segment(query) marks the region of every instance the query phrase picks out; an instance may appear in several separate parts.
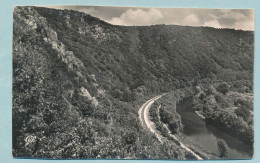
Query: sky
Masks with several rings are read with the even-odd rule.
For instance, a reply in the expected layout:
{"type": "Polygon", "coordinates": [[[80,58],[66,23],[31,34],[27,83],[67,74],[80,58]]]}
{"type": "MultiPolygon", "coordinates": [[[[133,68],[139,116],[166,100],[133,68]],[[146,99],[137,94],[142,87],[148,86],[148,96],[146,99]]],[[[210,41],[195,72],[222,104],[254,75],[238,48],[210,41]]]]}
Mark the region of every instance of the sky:
{"type": "Polygon", "coordinates": [[[132,26],[134,25],[138,26],[160,24],[167,24],[190,26],[208,26],[216,28],[230,28],[254,31],[254,10],[250,9],[210,9],[188,8],[152,8],[130,7],[118,7],[96,6],[42,6],[45,7],[60,9],[68,9],[77,10],[91,15],[99,18],[109,23],[116,25],[132,26]]]}

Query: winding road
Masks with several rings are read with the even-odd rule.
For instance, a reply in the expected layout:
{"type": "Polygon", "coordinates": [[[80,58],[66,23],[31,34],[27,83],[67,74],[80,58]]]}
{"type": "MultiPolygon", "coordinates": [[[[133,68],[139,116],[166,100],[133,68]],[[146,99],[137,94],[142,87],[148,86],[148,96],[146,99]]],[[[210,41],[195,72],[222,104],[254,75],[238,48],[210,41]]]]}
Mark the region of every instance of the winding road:
{"type": "MultiPolygon", "coordinates": [[[[165,95],[166,95],[166,93],[155,97],[147,101],[140,107],[138,112],[140,121],[142,125],[143,126],[152,132],[162,144],[163,142],[164,141],[168,139],[164,137],[160,134],[160,133],[156,128],[154,124],[151,120],[149,114],[149,110],[153,103],[160,98],[165,95]]],[[[195,157],[199,160],[203,160],[200,156],[193,152],[190,148],[185,145],[180,141],[179,141],[177,137],[171,133],[166,124],[162,123],[167,130],[169,135],[170,136],[178,142],[179,142],[179,146],[184,149],[188,152],[189,152],[195,157]]],[[[158,112],[160,108],[161,107],[158,107],[158,112]]]]}
{"type": "Polygon", "coordinates": [[[162,94],[162,95],[157,96],[149,100],[143,104],[140,108],[138,112],[140,121],[141,121],[142,126],[144,126],[148,128],[154,135],[155,133],[155,135],[160,142],[162,143],[164,138],[165,137],[161,136],[160,132],[157,130],[156,129],[153,122],[150,120],[149,111],[150,108],[153,103],[164,95],[166,94],[162,94]]]}

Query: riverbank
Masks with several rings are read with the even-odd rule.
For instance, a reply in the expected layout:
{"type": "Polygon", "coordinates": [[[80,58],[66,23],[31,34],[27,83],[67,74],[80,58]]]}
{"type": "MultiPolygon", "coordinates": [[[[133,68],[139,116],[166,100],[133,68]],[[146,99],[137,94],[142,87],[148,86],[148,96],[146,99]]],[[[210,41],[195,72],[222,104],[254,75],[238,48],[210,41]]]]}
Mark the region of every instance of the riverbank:
{"type": "MultiPolygon", "coordinates": [[[[220,128],[212,121],[205,116],[200,111],[202,110],[195,110],[192,105],[192,98],[198,91],[196,87],[188,87],[190,88],[180,89],[176,90],[169,93],[165,96],[154,103],[151,107],[150,111],[151,120],[153,121],[156,128],[162,135],[178,145],[182,142],[184,144],[196,154],[205,159],[220,159],[217,144],[218,139],[224,139],[227,143],[229,147],[229,154],[228,159],[248,159],[252,157],[252,147],[248,146],[248,144],[245,144],[230,134],[230,131],[225,131],[220,128]],[[169,128],[170,124],[168,120],[164,123],[161,122],[160,111],[156,110],[164,104],[169,105],[170,111],[175,114],[173,117],[174,122],[171,122],[172,128],[169,128]],[[185,111],[184,115],[178,114],[177,109],[182,102],[188,100],[190,115],[185,111]],[[209,135],[201,135],[195,138],[190,135],[195,134],[201,133],[203,129],[205,133],[209,133],[209,135]],[[184,121],[186,115],[187,120],[193,122],[189,125],[186,125],[183,121],[184,121]],[[197,122],[202,123],[203,127],[199,126],[195,127],[197,122]],[[181,115],[181,125],[177,122],[179,121],[178,115],[181,115]],[[178,141],[170,136],[173,132],[178,141]],[[167,101],[171,101],[172,102],[167,104],[167,101]],[[177,124],[178,128],[174,128],[177,124]],[[170,134],[168,129],[166,128],[170,129],[170,134]]],[[[170,113],[165,114],[168,116],[170,113]]],[[[190,158],[192,159],[192,154],[190,158]]]]}
{"type": "Polygon", "coordinates": [[[192,107],[192,96],[181,101],[177,106],[177,112],[181,115],[182,119],[182,122],[184,126],[183,133],[182,135],[184,135],[191,140],[192,140],[201,146],[202,146],[206,149],[205,150],[214,155],[218,155],[219,154],[218,147],[217,143],[219,139],[224,139],[228,146],[228,155],[225,159],[248,159],[252,157],[252,152],[251,154],[252,149],[249,145],[244,143],[235,137],[226,132],[224,131],[226,130],[221,130],[214,125],[215,124],[210,124],[206,121],[197,115],[192,107]]]}
{"type": "Polygon", "coordinates": [[[195,110],[204,116],[207,123],[211,124],[224,132],[234,136],[247,144],[253,145],[254,140],[253,121],[253,94],[234,92],[235,91],[230,91],[224,94],[218,91],[212,86],[208,87],[201,87],[200,91],[194,95],[193,102],[193,110],[195,110]]]}
{"type": "MultiPolygon", "coordinates": [[[[166,123],[161,120],[161,116],[160,111],[168,108],[169,110],[170,108],[173,113],[176,105],[175,101],[172,105],[169,105],[169,103],[167,108],[163,108],[165,105],[167,97],[163,97],[163,99],[160,99],[154,103],[150,109],[150,113],[151,119],[155,125],[157,130],[165,137],[169,140],[186,149],[188,149],[187,157],[190,159],[194,159],[193,156],[196,155],[203,159],[219,159],[219,157],[208,152],[201,146],[197,145],[198,144],[194,145],[191,140],[188,140],[185,135],[181,134],[181,129],[174,129],[174,127],[170,127],[171,125],[173,126],[178,123],[178,116],[174,118],[170,118],[172,113],[168,112],[167,112],[166,116],[170,116],[169,118],[173,120],[166,123]],[[162,107],[161,103],[162,104],[164,105],[162,107]]],[[[170,95],[169,99],[173,99],[170,95]]],[[[178,114],[176,111],[174,114],[178,114]]],[[[181,97],[186,97],[184,96],[178,96],[181,97]]],[[[182,99],[180,98],[179,98],[177,99],[182,99]]]]}
{"type": "MultiPolygon", "coordinates": [[[[236,158],[245,159],[251,158],[252,154],[247,151],[252,151],[252,148],[246,144],[245,145],[239,140],[234,137],[224,130],[218,129],[215,125],[208,122],[205,116],[198,112],[196,113],[192,106],[192,98],[196,92],[196,88],[192,87],[187,89],[180,89],[170,93],[166,96],[156,102],[153,107],[157,107],[166,101],[169,100],[175,101],[170,106],[174,114],[178,114],[177,109],[179,106],[179,104],[186,100],[190,100],[188,103],[191,105],[189,106],[192,116],[191,116],[185,112],[186,117],[190,121],[195,120],[188,129],[190,133],[185,133],[185,126],[187,127],[183,122],[183,116],[181,116],[181,121],[184,125],[184,129],[174,134],[178,139],[178,140],[182,142],[193,151],[205,159],[222,159],[218,156],[219,152],[217,146],[217,141],[220,139],[226,139],[229,146],[230,156],[227,158],[234,159],[238,159],[236,158]],[[195,136],[197,131],[194,131],[194,126],[196,126],[196,122],[204,123],[204,127],[197,126],[199,127],[195,130],[200,130],[204,129],[205,133],[210,132],[210,135],[205,135],[200,138],[196,139],[189,136],[194,132],[195,136]],[[241,150],[240,147],[242,147],[247,150],[241,150]],[[212,145],[214,150],[210,150],[212,145]],[[210,140],[212,142],[206,142],[210,140]]],[[[168,136],[167,130],[163,129],[163,125],[156,124],[161,133],[165,136],[168,136]]],[[[157,120],[158,122],[158,117],[157,120]]]]}

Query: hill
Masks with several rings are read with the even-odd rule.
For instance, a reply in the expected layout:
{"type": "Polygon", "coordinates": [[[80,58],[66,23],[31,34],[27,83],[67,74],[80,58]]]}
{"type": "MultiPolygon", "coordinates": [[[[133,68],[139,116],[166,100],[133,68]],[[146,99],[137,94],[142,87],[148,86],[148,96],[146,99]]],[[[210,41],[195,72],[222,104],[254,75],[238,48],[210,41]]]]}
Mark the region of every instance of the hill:
{"type": "Polygon", "coordinates": [[[208,27],[195,27],[168,25],[138,26],[120,26],[112,25],[90,15],[72,10],[60,10],[37,7],[15,7],[14,12],[13,55],[13,157],[69,158],[122,158],[185,159],[187,154],[175,144],[162,145],[156,141],[156,137],[144,131],[138,119],[137,108],[143,101],[152,95],[179,88],[194,86],[200,83],[220,82],[224,81],[230,84],[232,90],[242,92],[252,92],[254,43],[254,33],[250,31],[245,31],[230,29],[216,29],[208,27]],[[156,151],[161,151],[160,155],[156,151]]]}

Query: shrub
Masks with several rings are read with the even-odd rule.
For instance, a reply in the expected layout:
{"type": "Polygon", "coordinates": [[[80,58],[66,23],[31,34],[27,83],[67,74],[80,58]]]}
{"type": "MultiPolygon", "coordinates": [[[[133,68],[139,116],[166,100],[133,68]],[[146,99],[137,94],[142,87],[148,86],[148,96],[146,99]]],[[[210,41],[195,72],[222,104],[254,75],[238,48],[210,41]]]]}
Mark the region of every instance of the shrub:
{"type": "Polygon", "coordinates": [[[250,111],[249,108],[241,107],[237,108],[235,111],[236,115],[241,117],[246,121],[247,121],[250,115],[250,111]]]}
{"type": "Polygon", "coordinates": [[[226,99],[227,98],[222,97],[224,96],[220,94],[216,94],[215,97],[216,102],[220,104],[221,107],[228,107],[228,103],[226,99]]]}
{"type": "Polygon", "coordinates": [[[216,88],[217,91],[225,95],[229,90],[229,85],[225,82],[221,84],[216,88]]]}
{"type": "Polygon", "coordinates": [[[173,113],[167,110],[163,107],[160,109],[160,113],[161,121],[166,124],[167,124],[172,133],[178,133],[181,129],[182,131],[182,126],[181,119],[177,112],[173,113]]]}
{"type": "Polygon", "coordinates": [[[134,144],[136,142],[137,138],[137,134],[135,132],[131,131],[132,132],[127,132],[124,136],[124,140],[126,144],[134,144]]]}

